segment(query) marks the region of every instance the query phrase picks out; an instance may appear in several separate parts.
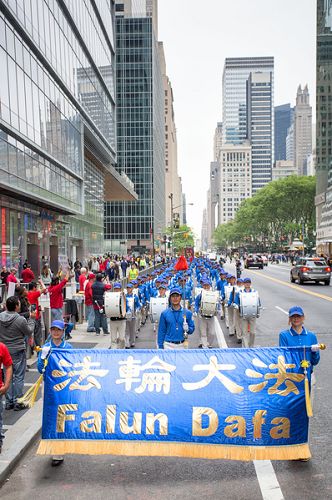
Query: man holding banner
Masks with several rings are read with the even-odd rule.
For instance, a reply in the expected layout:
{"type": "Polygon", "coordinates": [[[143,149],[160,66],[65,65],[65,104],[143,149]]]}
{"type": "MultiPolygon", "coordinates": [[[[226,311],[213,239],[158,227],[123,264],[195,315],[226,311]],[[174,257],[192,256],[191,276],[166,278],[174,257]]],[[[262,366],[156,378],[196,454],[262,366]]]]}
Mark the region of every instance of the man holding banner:
{"type": "Polygon", "coordinates": [[[159,349],[179,349],[188,348],[188,344],[187,339],[188,335],[193,333],[195,329],[195,325],[192,316],[192,312],[182,307],[181,302],[182,291],[180,287],[175,287],[170,292],[170,307],[161,313],[158,331],[158,345],[159,349]]]}

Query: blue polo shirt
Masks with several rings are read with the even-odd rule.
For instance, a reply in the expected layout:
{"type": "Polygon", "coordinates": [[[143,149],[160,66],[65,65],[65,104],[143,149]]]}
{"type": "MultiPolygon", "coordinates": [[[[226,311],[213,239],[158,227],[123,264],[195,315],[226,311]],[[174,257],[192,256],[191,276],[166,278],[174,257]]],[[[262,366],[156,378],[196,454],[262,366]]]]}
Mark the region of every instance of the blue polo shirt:
{"type": "MultiPolygon", "coordinates": [[[[316,335],[302,327],[302,331],[299,335],[292,327],[279,333],[279,346],[286,347],[310,347],[313,345],[318,343],[316,335]]],[[[306,358],[311,364],[311,370],[312,372],[312,367],[318,364],[320,360],[320,352],[310,352],[306,352],[306,358]]]]}
{"type": "Polygon", "coordinates": [[[195,326],[194,322],[192,318],[192,312],[188,310],[181,307],[179,310],[175,310],[171,307],[162,312],[160,318],[158,330],[158,348],[163,349],[165,341],[174,342],[178,342],[184,340],[183,327],[184,320],[184,316],[186,317],[186,321],[189,327],[188,334],[192,334],[195,330],[195,326]]]}

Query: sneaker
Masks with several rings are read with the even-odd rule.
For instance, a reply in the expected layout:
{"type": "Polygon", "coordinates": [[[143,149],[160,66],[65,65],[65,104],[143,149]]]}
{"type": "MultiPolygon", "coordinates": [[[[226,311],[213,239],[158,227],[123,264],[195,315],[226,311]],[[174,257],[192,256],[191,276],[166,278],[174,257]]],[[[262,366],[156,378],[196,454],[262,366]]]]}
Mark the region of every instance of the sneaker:
{"type": "Polygon", "coordinates": [[[129,346],[125,346],[125,349],[130,349],[130,347],[129,346]]]}
{"type": "Polygon", "coordinates": [[[100,334],[100,332],[96,332],[96,335],[99,336],[100,334]]]}
{"type": "Polygon", "coordinates": [[[202,348],[203,347],[201,343],[200,345],[199,343],[198,348],[202,348]]]}
{"type": "Polygon", "coordinates": [[[130,345],[130,348],[135,348],[135,343],[134,343],[130,345]]]}
{"type": "Polygon", "coordinates": [[[94,329],[90,329],[92,330],[87,330],[88,333],[94,333],[97,331],[94,329]]]}
{"type": "Polygon", "coordinates": [[[15,403],[14,406],[14,411],[21,411],[27,409],[27,407],[22,403],[15,403]]]}
{"type": "Polygon", "coordinates": [[[242,339],[237,339],[237,343],[240,344],[242,343],[242,339]]]}
{"type": "Polygon", "coordinates": [[[60,457],[54,457],[52,458],[52,462],[51,464],[53,467],[58,466],[62,464],[64,460],[64,458],[59,456],[60,457]]]}
{"type": "Polygon", "coordinates": [[[10,403],[6,402],[5,409],[6,410],[10,410],[14,408],[14,403],[10,403]]]}
{"type": "Polygon", "coordinates": [[[104,332],[103,335],[109,335],[111,333],[109,332],[104,332]]]}

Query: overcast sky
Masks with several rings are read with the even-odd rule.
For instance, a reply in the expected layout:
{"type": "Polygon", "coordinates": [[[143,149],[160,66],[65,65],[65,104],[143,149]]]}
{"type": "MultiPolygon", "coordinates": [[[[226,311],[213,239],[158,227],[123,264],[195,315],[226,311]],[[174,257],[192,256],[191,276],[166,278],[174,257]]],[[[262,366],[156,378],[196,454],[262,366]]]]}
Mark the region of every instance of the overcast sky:
{"type": "Polygon", "coordinates": [[[275,72],[274,105],[290,102],[294,106],[297,86],[308,82],[311,104],[315,104],[315,56],[316,0],[159,0],[159,40],[164,42],[167,70],[173,88],[175,116],[178,135],[178,165],[188,203],[193,202],[194,206],[187,206],[188,223],[195,231],[196,235],[200,238],[200,233],[203,209],[206,205],[206,194],[209,183],[209,165],[213,158],[213,137],[216,123],[222,120],[222,74],[225,57],[275,56],[275,72]]]}

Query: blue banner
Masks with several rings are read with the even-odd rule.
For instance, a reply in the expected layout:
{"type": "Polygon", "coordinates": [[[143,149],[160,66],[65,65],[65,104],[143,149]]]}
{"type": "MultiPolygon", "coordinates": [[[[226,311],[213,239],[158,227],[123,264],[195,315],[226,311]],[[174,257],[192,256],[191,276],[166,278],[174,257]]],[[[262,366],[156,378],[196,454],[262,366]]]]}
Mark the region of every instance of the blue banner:
{"type": "Polygon", "coordinates": [[[304,355],[303,348],[274,348],[186,350],[74,350],[54,349],[49,358],[45,376],[42,439],[38,453],[72,453],[186,456],[210,458],[251,459],[296,459],[310,456],[308,445],[308,421],[305,402],[304,373],[300,365],[304,355]]]}

